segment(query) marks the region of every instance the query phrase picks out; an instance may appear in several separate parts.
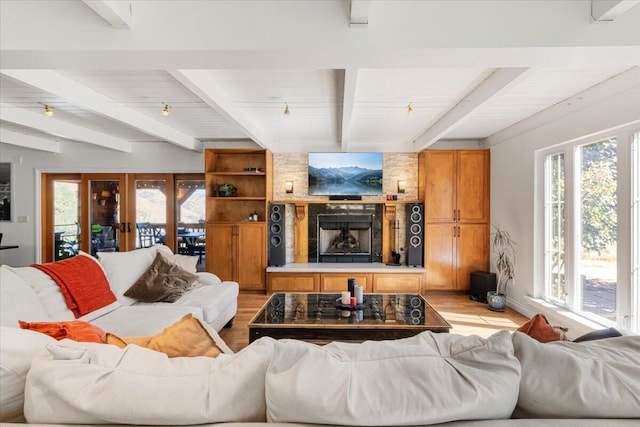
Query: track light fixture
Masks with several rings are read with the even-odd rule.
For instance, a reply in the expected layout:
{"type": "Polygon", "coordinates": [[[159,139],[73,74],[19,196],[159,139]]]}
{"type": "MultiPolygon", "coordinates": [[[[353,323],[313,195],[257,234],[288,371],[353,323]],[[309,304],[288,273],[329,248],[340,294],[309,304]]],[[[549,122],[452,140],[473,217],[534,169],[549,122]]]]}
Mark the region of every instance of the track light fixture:
{"type": "Polygon", "coordinates": [[[412,107],[411,102],[410,102],[407,107],[407,113],[408,115],[412,115],[414,111],[412,107]]]}
{"type": "Polygon", "coordinates": [[[285,103],[285,108],[283,113],[285,116],[289,116],[290,115],[290,111],[288,105],[288,103],[285,103]]]}
{"type": "Polygon", "coordinates": [[[53,114],[53,108],[48,106],[49,105],[45,105],[44,108],[44,115],[48,116],[52,116],[53,114]]]}
{"type": "Polygon", "coordinates": [[[164,108],[162,110],[162,115],[167,116],[168,116],[170,112],[169,110],[171,107],[166,103],[162,102],[163,105],[164,103],[164,108]]]}

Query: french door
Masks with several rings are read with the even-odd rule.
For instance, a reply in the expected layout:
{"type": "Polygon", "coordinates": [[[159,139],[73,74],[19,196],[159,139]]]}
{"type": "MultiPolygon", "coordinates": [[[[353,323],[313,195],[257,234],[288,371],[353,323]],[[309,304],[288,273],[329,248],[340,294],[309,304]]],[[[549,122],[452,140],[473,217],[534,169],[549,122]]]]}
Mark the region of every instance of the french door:
{"type": "Polygon", "coordinates": [[[80,250],[95,255],[100,252],[126,251],[159,243],[165,244],[176,252],[179,245],[178,231],[186,219],[192,225],[201,218],[204,223],[204,174],[130,174],[42,174],[42,262],[49,262],[74,256],[80,250]]]}

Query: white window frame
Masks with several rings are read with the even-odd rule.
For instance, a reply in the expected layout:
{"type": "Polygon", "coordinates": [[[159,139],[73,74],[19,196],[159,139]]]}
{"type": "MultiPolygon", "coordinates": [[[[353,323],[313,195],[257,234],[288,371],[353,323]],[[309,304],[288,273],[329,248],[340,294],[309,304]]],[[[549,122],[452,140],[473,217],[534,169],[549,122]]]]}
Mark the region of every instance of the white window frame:
{"type": "Polygon", "coordinates": [[[640,253],[640,235],[640,202],[637,201],[640,193],[640,184],[637,184],[640,173],[640,135],[640,129],[627,127],[613,132],[609,131],[574,140],[539,152],[537,157],[540,188],[544,193],[544,198],[536,213],[540,219],[536,222],[542,227],[540,235],[544,236],[536,255],[539,259],[536,264],[544,267],[544,273],[536,276],[541,281],[536,287],[541,298],[554,306],[568,310],[585,319],[605,327],[612,326],[624,331],[640,333],[640,253]],[[581,289],[578,270],[580,253],[573,248],[580,248],[580,220],[577,216],[580,212],[580,195],[577,187],[580,183],[580,147],[586,145],[608,139],[615,138],[617,143],[618,181],[617,195],[618,209],[617,277],[617,293],[616,322],[611,322],[594,314],[581,311],[581,289]],[[547,157],[556,154],[564,154],[565,178],[565,242],[566,263],[565,267],[567,294],[566,305],[550,296],[550,288],[547,257],[549,229],[547,206],[547,177],[546,167],[547,157]]]}
{"type": "Polygon", "coordinates": [[[635,237],[635,241],[631,241],[631,280],[630,293],[629,297],[631,302],[630,313],[628,318],[629,330],[640,331],[640,132],[635,132],[632,137],[631,150],[631,162],[632,166],[631,175],[631,235],[635,237]]]}

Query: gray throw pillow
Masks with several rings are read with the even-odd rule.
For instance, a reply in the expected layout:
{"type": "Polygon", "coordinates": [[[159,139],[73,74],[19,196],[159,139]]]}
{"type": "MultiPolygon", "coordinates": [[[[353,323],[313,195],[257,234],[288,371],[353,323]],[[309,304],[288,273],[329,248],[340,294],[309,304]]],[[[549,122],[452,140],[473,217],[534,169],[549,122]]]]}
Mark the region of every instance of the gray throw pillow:
{"type": "Polygon", "coordinates": [[[187,271],[163,257],[161,253],[157,253],[152,265],[123,295],[144,302],[174,302],[178,300],[186,290],[193,288],[198,276],[187,271]]]}

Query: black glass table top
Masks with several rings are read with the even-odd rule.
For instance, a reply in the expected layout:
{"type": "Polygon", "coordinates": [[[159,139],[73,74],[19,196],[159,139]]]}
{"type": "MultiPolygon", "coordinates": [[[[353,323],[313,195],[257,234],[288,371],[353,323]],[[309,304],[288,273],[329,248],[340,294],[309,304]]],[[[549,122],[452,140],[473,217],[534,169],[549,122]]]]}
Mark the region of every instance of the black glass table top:
{"type": "Polygon", "coordinates": [[[423,328],[427,327],[450,328],[450,324],[419,294],[365,294],[363,304],[354,307],[341,305],[341,295],[336,293],[274,293],[248,325],[262,325],[272,327],[357,327],[364,327],[423,328]]]}

